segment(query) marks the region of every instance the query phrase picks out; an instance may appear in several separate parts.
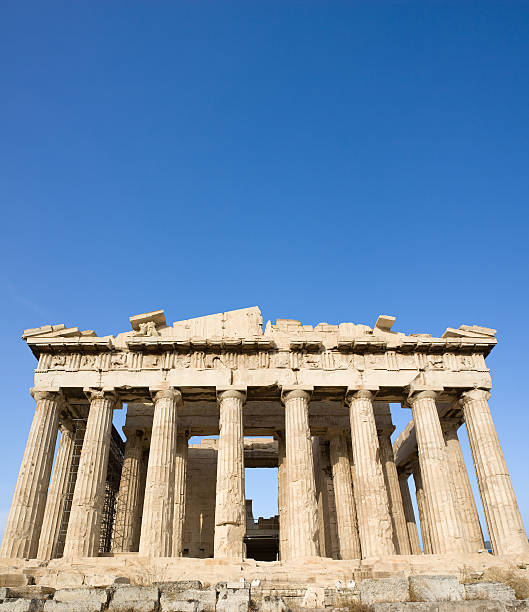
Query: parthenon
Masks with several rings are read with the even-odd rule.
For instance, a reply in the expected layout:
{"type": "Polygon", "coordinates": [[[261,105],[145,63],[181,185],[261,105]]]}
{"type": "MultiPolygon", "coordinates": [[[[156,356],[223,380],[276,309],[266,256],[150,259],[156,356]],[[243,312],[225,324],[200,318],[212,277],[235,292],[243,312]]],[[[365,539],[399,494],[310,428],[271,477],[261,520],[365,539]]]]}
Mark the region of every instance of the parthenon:
{"type": "Polygon", "coordinates": [[[36,406],[0,551],[3,559],[69,560],[125,553],[145,557],[183,557],[241,559],[260,554],[251,537],[260,530],[248,518],[244,471],[247,467],[278,467],[278,518],[261,522],[272,547],[266,553],[281,562],[318,557],[345,560],[433,554],[472,554],[485,549],[482,528],[458,436],[458,428],[465,423],[493,555],[527,554],[528,544],[516,498],[488,404],[492,378],[484,360],[497,342],[494,329],[472,325],[448,328],[440,338],[424,333],[393,332],[394,317],[380,315],[372,327],[352,323],[307,325],[285,318],[263,326],[259,308],[253,307],[167,324],[162,310],[130,317],[131,330],[111,337],[60,324],[25,330],[23,337],[38,361],[32,393],[36,406]],[[410,410],[410,421],[392,445],[393,426],[391,408],[410,410]],[[125,442],[112,424],[114,410],[126,407],[125,442]],[[415,516],[408,480],[414,479],[419,514],[415,516]],[[219,436],[196,445],[187,443],[194,436],[219,436]]]}

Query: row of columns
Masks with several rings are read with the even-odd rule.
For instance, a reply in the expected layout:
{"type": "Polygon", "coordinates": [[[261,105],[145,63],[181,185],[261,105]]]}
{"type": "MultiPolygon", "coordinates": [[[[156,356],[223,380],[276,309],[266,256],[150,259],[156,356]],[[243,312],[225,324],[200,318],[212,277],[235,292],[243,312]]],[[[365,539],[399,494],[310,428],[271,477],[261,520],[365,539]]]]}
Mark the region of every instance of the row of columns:
{"type": "MultiPolygon", "coordinates": [[[[406,473],[397,474],[390,440],[391,430],[377,432],[372,391],[358,390],[347,394],[351,431],[351,454],[343,431],[330,435],[330,454],[335,494],[339,554],[342,559],[420,553],[420,549],[406,473]]],[[[412,392],[409,398],[417,435],[418,460],[413,469],[425,553],[473,552],[483,547],[483,539],[457,435],[457,426],[448,426],[443,433],[436,406],[436,393],[430,390],[412,392]]],[[[73,445],[72,433],[67,420],[61,422],[61,438],[51,484],[50,478],[62,404],[60,393],[33,391],[36,408],[0,552],[4,558],[51,558],[57,539],[73,445]]],[[[154,412],[138,550],[144,556],[181,556],[188,438],[176,425],[182,399],[179,391],[171,388],[154,392],[154,412]]],[[[310,388],[283,388],[282,398],[285,408],[285,434],[279,437],[279,494],[281,559],[315,556],[321,554],[313,450],[308,417],[310,388]]],[[[474,390],[463,393],[461,400],[489,532],[496,554],[527,552],[527,540],[510,479],[488,406],[488,391],[474,390]]],[[[89,390],[90,407],[63,554],[70,558],[97,556],[98,551],[104,490],[109,454],[113,411],[117,399],[113,391],[89,390]]],[[[244,554],[245,518],[243,408],[246,397],[245,389],[218,389],[219,431],[214,556],[241,558],[244,554]]],[[[127,442],[115,526],[122,536],[114,551],[131,550],[137,534],[140,501],[142,443],[138,434],[132,432],[127,442]]]]}

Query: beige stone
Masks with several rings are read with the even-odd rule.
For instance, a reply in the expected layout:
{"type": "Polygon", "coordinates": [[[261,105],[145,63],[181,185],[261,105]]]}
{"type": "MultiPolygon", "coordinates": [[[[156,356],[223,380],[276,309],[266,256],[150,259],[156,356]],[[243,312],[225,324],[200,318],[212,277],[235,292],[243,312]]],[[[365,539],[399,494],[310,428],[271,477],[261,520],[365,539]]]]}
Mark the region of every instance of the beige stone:
{"type": "Polygon", "coordinates": [[[380,453],[375,420],[373,410],[373,394],[369,391],[357,391],[348,395],[353,454],[356,476],[354,485],[359,533],[363,558],[390,555],[395,553],[392,535],[392,527],[389,509],[388,495],[386,489],[380,459],[380,453]]]}
{"type": "Polygon", "coordinates": [[[178,431],[177,435],[175,457],[175,474],[174,497],[173,537],[172,546],[172,556],[177,557],[182,556],[183,550],[183,539],[185,515],[186,491],[186,478],[188,451],[188,437],[186,431],[178,431]]]}
{"type": "Polygon", "coordinates": [[[528,553],[529,546],[510,477],[488,406],[489,392],[479,389],[463,393],[462,404],[472,453],[489,533],[496,554],[513,553],[528,553]]]}
{"type": "Polygon", "coordinates": [[[61,435],[48,492],[37,554],[37,558],[47,560],[55,556],[60,526],[67,492],[68,478],[74,444],[74,435],[72,422],[61,423],[60,429],[61,435]]]}
{"type": "Polygon", "coordinates": [[[64,556],[68,558],[97,556],[99,545],[102,509],[104,500],[105,481],[108,463],[113,412],[116,402],[116,394],[112,391],[92,389],[87,392],[90,398],[90,407],[70,515],[64,551],[64,556]]]}
{"type": "Polygon", "coordinates": [[[282,395],[285,408],[285,425],[287,469],[288,477],[289,553],[289,559],[318,556],[319,551],[318,518],[314,472],[314,463],[310,433],[308,410],[310,391],[306,389],[284,388],[282,395]]]}
{"type": "Polygon", "coordinates": [[[57,393],[51,393],[34,389],[32,393],[36,403],[36,408],[18,477],[0,551],[0,558],[13,558],[36,557],[40,532],[46,501],[46,494],[51,475],[53,456],[58,430],[58,423],[61,399],[57,393]]]}
{"type": "Polygon", "coordinates": [[[154,413],[150,451],[147,471],[141,533],[140,537],[139,552],[140,556],[170,556],[172,552],[172,539],[174,508],[174,489],[176,445],[177,437],[177,407],[182,401],[180,392],[175,389],[163,389],[154,392],[154,413]]]}
{"type": "Polygon", "coordinates": [[[135,430],[128,432],[119,491],[116,502],[116,515],[114,520],[112,548],[112,552],[130,552],[134,551],[136,524],[139,518],[141,463],[143,451],[143,435],[141,431],[135,430]]]}
{"type": "Polygon", "coordinates": [[[237,557],[242,558],[244,554],[244,539],[246,528],[245,493],[244,480],[244,453],[243,420],[242,410],[246,395],[244,391],[237,389],[228,389],[220,392],[219,397],[219,410],[220,414],[219,423],[220,430],[218,447],[216,503],[215,516],[215,557],[237,557]]]}
{"type": "Polygon", "coordinates": [[[443,435],[436,406],[436,393],[431,391],[420,391],[410,396],[409,401],[411,405],[416,429],[423,488],[430,517],[430,536],[433,553],[445,553],[464,552],[465,548],[464,541],[457,518],[452,491],[450,473],[443,435]]]}
{"type": "Polygon", "coordinates": [[[340,557],[342,559],[361,559],[361,552],[352,481],[350,464],[345,437],[341,432],[330,436],[330,456],[332,468],[336,503],[336,509],[340,557]]]}
{"type": "Polygon", "coordinates": [[[408,473],[402,472],[398,475],[404,514],[407,528],[410,550],[410,554],[416,555],[421,554],[421,548],[410,492],[408,482],[408,473]]]}

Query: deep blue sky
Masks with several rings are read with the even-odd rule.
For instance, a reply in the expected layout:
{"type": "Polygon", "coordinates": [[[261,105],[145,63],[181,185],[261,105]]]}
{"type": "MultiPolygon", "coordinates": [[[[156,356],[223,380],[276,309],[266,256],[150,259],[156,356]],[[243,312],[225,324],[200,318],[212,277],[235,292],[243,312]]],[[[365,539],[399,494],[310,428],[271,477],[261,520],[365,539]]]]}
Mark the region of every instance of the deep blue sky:
{"type": "MultiPolygon", "coordinates": [[[[128,330],[128,316],[163,307],[169,321],[258,304],[265,318],[290,317],[309,323],[350,321],[372,325],[380,313],[398,316],[395,330],[441,334],[448,325],[477,324],[498,328],[499,343],[489,360],[495,386],[491,406],[525,520],[529,525],[529,493],[527,485],[527,359],[529,140],[529,4],[525,2],[132,2],[3,2],[0,11],[1,102],[0,193],[2,205],[2,298],[0,309],[3,438],[0,516],[5,520],[35,403],[29,395],[35,359],[19,337],[24,328],[62,322],[105,334],[128,330]]],[[[265,515],[275,497],[262,485],[252,494],[265,515]]],[[[396,408],[395,421],[402,425],[410,413],[396,408]]]]}

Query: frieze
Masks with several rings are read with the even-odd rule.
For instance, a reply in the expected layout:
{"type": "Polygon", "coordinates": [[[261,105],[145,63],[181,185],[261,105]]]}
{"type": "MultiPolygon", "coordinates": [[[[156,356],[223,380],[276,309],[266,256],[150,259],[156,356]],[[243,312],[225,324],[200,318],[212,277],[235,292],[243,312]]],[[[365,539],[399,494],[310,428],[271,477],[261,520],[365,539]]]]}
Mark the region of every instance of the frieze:
{"type": "Polygon", "coordinates": [[[196,350],[185,353],[178,351],[169,351],[150,353],[143,353],[136,351],[116,351],[97,354],[83,353],[41,353],[36,372],[57,371],[82,371],[86,370],[107,371],[125,371],[192,369],[202,370],[211,369],[262,369],[353,370],[361,371],[380,370],[394,371],[405,370],[432,371],[471,371],[488,372],[482,353],[465,354],[416,352],[412,353],[400,353],[391,350],[377,353],[355,353],[332,350],[323,350],[316,352],[306,349],[244,352],[225,350],[214,352],[196,350]]]}

